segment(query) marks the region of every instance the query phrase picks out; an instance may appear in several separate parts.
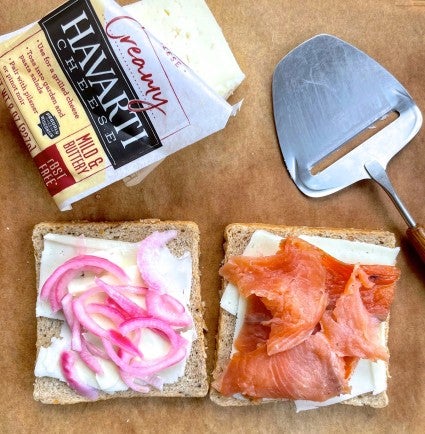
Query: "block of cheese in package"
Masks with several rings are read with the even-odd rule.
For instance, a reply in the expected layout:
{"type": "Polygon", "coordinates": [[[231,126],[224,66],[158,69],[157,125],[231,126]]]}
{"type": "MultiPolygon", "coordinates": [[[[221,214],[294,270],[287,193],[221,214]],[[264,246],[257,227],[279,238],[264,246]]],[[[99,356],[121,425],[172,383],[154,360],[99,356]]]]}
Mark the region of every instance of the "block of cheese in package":
{"type": "MultiPolygon", "coordinates": [[[[125,6],[125,10],[135,18],[182,61],[187,65],[209,86],[217,93],[227,99],[241,83],[245,77],[234,56],[217,21],[204,0],[140,0],[125,6]]],[[[124,178],[126,186],[132,186],[142,181],[160,162],[158,162],[124,178]]]]}
{"type": "Polygon", "coordinates": [[[0,84],[2,96],[49,191],[61,210],[70,209],[71,204],[112,183],[160,161],[167,156],[225,127],[229,117],[236,110],[213,90],[134,18],[112,0],[70,0],[24,31],[0,43],[0,84]]]}
{"type": "Polygon", "coordinates": [[[216,92],[227,99],[241,83],[245,77],[236,60],[215,18],[204,0],[141,0],[125,6],[126,11],[139,21],[216,92]]]}

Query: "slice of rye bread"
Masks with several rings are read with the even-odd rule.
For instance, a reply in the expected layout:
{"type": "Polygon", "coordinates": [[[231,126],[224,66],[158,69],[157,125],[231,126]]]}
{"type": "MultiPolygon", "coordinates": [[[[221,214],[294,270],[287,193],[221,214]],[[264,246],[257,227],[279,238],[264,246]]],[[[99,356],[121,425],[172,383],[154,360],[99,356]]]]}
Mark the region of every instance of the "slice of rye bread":
{"type": "MultiPolygon", "coordinates": [[[[282,237],[302,235],[308,235],[365,242],[393,248],[396,244],[395,237],[392,233],[385,231],[349,229],[320,228],[281,226],[262,224],[232,224],[226,227],[224,248],[225,252],[224,263],[232,256],[241,255],[249,242],[253,233],[257,230],[265,230],[282,237]]],[[[216,363],[212,378],[217,378],[224,370],[229,359],[232,347],[234,330],[236,322],[236,317],[220,307],[218,330],[216,340],[216,363]]],[[[287,401],[286,399],[278,400],[274,399],[252,400],[223,396],[211,386],[210,391],[210,399],[217,404],[223,406],[234,406],[255,405],[280,401],[287,401]]],[[[354,397],[342,403],[357,406],[370,406],[376,408],[385,407],[388,403],[388,397],[386,391],[375,395],[369,393],[354,397]]],[[[388,340],[389,315],[385,322],[385,332],[386,344],[388,340]]],[[[224,278],[223,280],[220,298],[228,282],[224,278]]],[[[388,365],[387,367],[387,375],[389,378],[388,365]]]]}
{"type": "MultiPolygon", "coordinates": [[[[195,223],[179,221],[142,220],[127,222],[95,222],[41,223],[35,226],[32,237],[35,255],[37,289],[39,284],[41,254],[43,250],[44,237],[47,233],[62,234],[134,242],[139,242],[155,231],[163,231],[173,229],[178,230],[178,236],[167,244],[171,252],[178,257],[188,250],[192,257],[192,282],[190,302],[190,309],[194,322],[197,338],[194,342],[187,362],[184,376],[175,383],[164,385],[163,391],[153,390],[145,394],[130,390],[111,394],[100,392],[98,400],[103,400],[119,397],[204,397],[208,392],[208,379],[206,369],[206,356],[204,340],[203,304],[201,300],[199,262],[199,228],[195,223]]],[[[43,377],[36,377],[34,385],[34,399],[48,404],[69,404],[90,401],[75,392],[65,383],[53,378],[43,377]]],[[[59,337],[62,321],[49,319],[44,317],[37,317],[37,354],[41,346],[48,346],[52,337],[59,337]]]]}

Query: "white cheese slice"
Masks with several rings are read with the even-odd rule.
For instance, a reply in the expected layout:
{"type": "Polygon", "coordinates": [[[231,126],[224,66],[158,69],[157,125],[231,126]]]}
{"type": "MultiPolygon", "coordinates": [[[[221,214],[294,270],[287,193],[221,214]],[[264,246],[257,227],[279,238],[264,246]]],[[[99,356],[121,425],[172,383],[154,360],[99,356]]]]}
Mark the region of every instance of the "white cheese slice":
{"type": "MultiPolygon", "coordinates": [[[[394,265],[400,249],[360,242],[305,235],[301,235],[300,237],[338,259],[348,263],[355,263],[383,265],[394,265]]],[[[387,364],[383,361],[372,362],[367,360],[361,360],[353,373],[350,383],[352,390],[351,394],[342,395],[320,403],[309,401],[295,401],[297,411],[307,410],[340,402],[361,394],[370,392],[376,394],[386,390],[387,386],[387,364]]],[[[263,256],[272,255],[276,253],[283,238],[263,230],[257,230],[253,234],[243,253],[246,256],[263,256]]],[[[240,296],[236,287],[231,284],[227,284],[220,303],[221,307],[236,317],[236,322],[233,340],[234,342],[243,324],[246,310],[246,300],[240,296]]],[[[382,344],[385,344],[385,325],[381,324],[380,336],[382,344]]],[[[234,346],[231,354],[235,352],[234,346]]]]}
{"type": "MultiPolygon", "coordinates": [[[[95,388],[102,390],[110,394],[120,391],[124,391],[128,389],[127,385],[123,382],[120,376],[115,364],[113,362],[98,358],[102,369],[102,374],[95,374],[95,382],[93,381],[92,383],[95,388]]],[[[87,375],[92,375],[91,371],[86,368],[84,369],[88,371],[87,375]]],[[[79,374],[81,379],[81,377],[80,370],[79,374]]],[[[85,366],[82,362],[81,364],[85,366]]]]}
{"type": "MultiPolygon", "coordinates": [[[[63,263],[79,254],[88,254],[107,259],[122,267],[135,285],[142,284],[141,279],[136,265],[137,243],[53,234],[46,234],[44,238],[44,246],[41,258],[40,272],[39,293],[43,284],[56,268],[63,263]]],[[[162,247],[159,252],[158,262],[173,284],[172,296],[177,299],[185,306],[189,307],[192,276],[192,259],[190,253],[186,252],[180,257],[173,256],[167,247],[162,247]]],[[[60,338],[52,338],[50,347],[40,347],[35,368],[35,376],[40,377],[45,376],[65,381],[61,372],[59,361],[60,353],[65,349],[69,349],[71,344],[71,335],[68,327],[65,322],[62,326],[60,338]]],[[[86,384],[109,393],[126,390],[127,386],[121,380],[118,371],[113,363],[101,360],[102,367],[104,371],[104,375],[96,375],[81,362],[77,363],[76,367],[77,373],[86,384]]],[[[158,335],[144,329],[141,351],[148,358],[153,359],[167,352],[168,343],[158,335]]],[[[177,364],[160,372],[158,375],[166,384],[175,382],[184,375],[187,358],[177,364]]],[[[75,294],[85,292],[94,280],[94,275],[86,272],[85,276],[74,280],[68,289],[75,294]]],[[[36,316],[43,316],[49,318],[65,320],[62,313],[53,313],[48,302],[41,301],[37,296],[36,311],[36,316]]],[[[191,345],[196,336],[195,330],[192,328],[180,333],[188,342],[187,355],[191,350],[191,345]]],[[[143,307],[145,302],[135,295],[132,300],[143,307]]],[[[106,325],[103,321],[97,318],[100,325],[106,325]]]]}
{"type": "Polygon", "coordinates": [[[391,248],[384,246],[355,241],[333,239],[314,236],[301,235],[300,238],[318,247],[339,260],[344,262],[353,264],[357,263],[361,263],[365,265],[395,265],[397,256],[399,252],[400,248],[391,248]]]}
{"type": "Polygon", "coordinates": [[[61,327],[60,338],[52,337],[49,347],[40,347],[37,357],[34,373],[36,377],[42,377],[44,376],[58,379],[65,382],[65,380],[59,367],[59,358],[62,351],[69,349],[71,340],[71,333],[69,328],[64,322],[61,327]]]}
{"type": "Polygon", "coordinates": [[[173,53],[177,56],[196,73],[199,77],[217,93],[227,99],[244,79],[244,75],[239,67],[219,26],[204,0],[142,0],[126,6],[126,10],[145,27],[173,53]]]}

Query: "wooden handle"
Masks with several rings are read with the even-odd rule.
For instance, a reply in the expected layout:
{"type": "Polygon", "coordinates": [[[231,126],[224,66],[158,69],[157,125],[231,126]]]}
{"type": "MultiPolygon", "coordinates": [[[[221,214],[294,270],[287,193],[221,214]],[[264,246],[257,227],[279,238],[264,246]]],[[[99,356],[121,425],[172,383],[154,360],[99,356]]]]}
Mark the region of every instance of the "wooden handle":
{"type": "Polygon", "coordinates": [[[418,224],[414,227],[407,229],[406,234],[411,244],[419,255],[425,264],[425,228],[421,225],[418,224]]]}

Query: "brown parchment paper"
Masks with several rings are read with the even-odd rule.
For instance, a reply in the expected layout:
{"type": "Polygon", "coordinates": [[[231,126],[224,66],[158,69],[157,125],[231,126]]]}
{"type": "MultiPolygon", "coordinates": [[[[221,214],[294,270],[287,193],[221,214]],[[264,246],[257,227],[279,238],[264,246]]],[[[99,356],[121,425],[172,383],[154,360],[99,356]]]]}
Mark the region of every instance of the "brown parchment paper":
{"type": "MultiPolygon", "coordinates": [[[[425,111],[425,6],[409,6],[394,0],[309,0],[207,0],[247,78],[230,100],[234,102],[244,99],[241,111],[224,130],[171,156],[140,184],[129,189],[119,182],[76,204],[71,212],[60,212],[48,194],[4,104],[0,100],[0,244],[0,433],[53,432],[86,433],[191,432],[294,432],[298,433],[345,432],[425,432],[425,268],[404,239],[405,224],[385,194],[370,181],[364,181],[334,195],[319,199],[306,198],[296,189],[283,164],[277,144],[272,114],[271,78],[275,65],[290,49],[318,33],[334,34],[362,49],[383,65],[405,85],[421,109],[425,111]],[[261,222],[277,224],[385,229],[395,232],[401,249],[398,261],[402,274],[392,311],[389,344],[391,353],[388,407],[378,410],[340,405],[297,414],[290,405],[275,404],[245,408],[220,408],[206,399],[121,399],[62,407],[39,404],[32,399],[33,372],[35,353],[35,276],[31,238],[32,227],[40,221],[101,220],[128,220],[140,218],[180,219],[196,221],[201,229],[202,296],[206,304],[205,318],[208,329],[208,370],[213,367],[220,281],[217,273],[222,257],[223,228],[230,222],[261,222]]],[[[425,224],[425,131],[423,127],[418,136],[389,163],[389,175],[413,216],[425,224]]],[[[0,35],[39,19],[59,4],[57,0],[1,0],[0,35]]]]}

